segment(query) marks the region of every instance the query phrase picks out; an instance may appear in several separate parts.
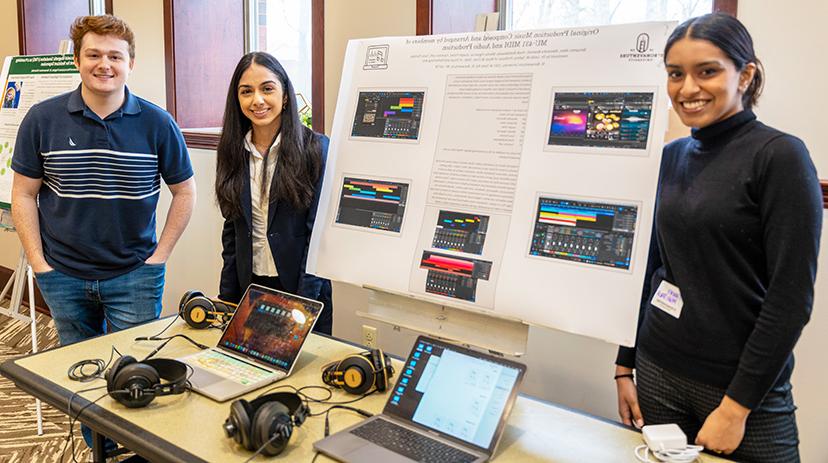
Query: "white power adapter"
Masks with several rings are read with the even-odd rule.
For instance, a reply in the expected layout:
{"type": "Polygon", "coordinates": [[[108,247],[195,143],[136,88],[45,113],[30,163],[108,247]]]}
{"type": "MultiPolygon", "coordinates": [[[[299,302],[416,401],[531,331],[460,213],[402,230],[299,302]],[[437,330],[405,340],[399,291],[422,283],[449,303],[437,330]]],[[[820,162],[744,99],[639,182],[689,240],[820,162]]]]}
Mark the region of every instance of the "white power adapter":
{"type": "Polygon", "coordinates": [[[654,451],[662,451],[676,449],[684,449],[687,444],[686,436],[678,425],[674,424],[651,425],[643,426],[642,431],[643,437],[645,442],[650,449],[654,451]]]}
{"type": "Polygon", "coordinates": [[[646,444],[638,446],[635,450],[635,455],[640,462],[649,463],[665,462],[676,463],[690,463],[696,460],[703,447],[695,445],[688,445],[686,436],[677,424],[664,424],[662,425],[647,425],[642,428],[643,437],[646,444]],[[648,455],[651,451],[656,460],[651,460],[648,455]]]}

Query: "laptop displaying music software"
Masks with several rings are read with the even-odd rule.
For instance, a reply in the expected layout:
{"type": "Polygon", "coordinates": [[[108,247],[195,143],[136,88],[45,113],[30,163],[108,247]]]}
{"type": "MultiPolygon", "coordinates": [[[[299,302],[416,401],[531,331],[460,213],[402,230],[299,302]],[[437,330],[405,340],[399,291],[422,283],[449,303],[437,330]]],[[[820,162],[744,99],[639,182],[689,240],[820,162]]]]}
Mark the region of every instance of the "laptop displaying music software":
{"type": "Polygon", "coordinates": [[[436,462],[485,462],[494,454],[527,367],[521,364],[426,337],[420,336],[414,346],[381,415],[373,417],[315,443],[316,450],[344,462],[409,462],[413,461],[436,462]]]}
{"type": "Polygon", "coordinates": [[[304,344],[324,305],[320,302],[257,285],[250,285],[244,295],[217,346],[179,359],[192,367],[194,372],[190,380],[193,390],[218,401],[225,401],[284,378],[291,373],[304,344]]]}

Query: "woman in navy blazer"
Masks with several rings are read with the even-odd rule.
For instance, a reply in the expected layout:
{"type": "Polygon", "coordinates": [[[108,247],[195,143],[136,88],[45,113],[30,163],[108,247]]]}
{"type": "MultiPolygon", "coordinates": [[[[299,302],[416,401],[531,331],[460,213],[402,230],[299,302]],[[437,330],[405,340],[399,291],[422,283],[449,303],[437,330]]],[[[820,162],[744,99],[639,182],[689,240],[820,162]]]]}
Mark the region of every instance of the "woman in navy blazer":
{"type": "Polygon", "coordinates": [[[332,305],[330,281],[305,273],[308,248],[320,194],[328,145],[328,137],[313,132],[300,123],[293,86],[280,62],[267,53],[253,52],[242,57],[235,70],[228,90],[222,133],[217,152],[216,198],[225,221],[222,234],[223,264],[220,281],[219,298],[229,301],[239,301],[248,285],[254,283],[322,301],[325,307],[313,330],[330,334],[332,327],[332,305]]]}

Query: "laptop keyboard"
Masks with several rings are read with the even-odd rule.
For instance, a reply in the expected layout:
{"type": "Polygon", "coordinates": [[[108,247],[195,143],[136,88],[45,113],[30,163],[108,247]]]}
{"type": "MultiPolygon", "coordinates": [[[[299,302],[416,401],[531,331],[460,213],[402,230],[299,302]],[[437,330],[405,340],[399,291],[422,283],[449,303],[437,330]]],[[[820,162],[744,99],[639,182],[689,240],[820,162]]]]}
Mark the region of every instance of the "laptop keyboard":
{"type": "Polygon", "coordinates": [[[478,457],[416,432],[383,419],[376,419],[349,431],[353,434],[377,445],[416,461],[427,463],[471,463],[478,457]]]}
{"type": "Polygon", "coordinates": [[[263,369],[249,364],[212,350],[207,350],[202,352],[194,358],[192,360],[202,368],[223,377],[244,385],[251,384],[258,382],[275,375],[275,373],[263,369]]]}

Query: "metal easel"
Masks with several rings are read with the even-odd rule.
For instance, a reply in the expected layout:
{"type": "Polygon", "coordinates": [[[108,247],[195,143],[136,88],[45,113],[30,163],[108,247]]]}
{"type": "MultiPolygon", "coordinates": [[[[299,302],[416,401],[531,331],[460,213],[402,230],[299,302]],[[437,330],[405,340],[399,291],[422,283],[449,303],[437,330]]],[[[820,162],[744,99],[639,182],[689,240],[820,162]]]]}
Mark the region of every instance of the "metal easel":
{"type": "MultiPolygon", "coordinates": [[[[10,304],[7,308],[0,306],[0,314],[29,323],[31,330],[32,353],[38,352],[36,312],[35,307],[33,274],[22,247],[20,253],[17,265],[11,276],[0,294],[0,301],[4,300],[11,288],[10,304]],[[28,282],[28,298],[29,314],[25,316],[21,311],[25,287],[28,282]]],[[[9,211],[0,208],[0,228],[8,232],[14,232],[9,211]]],[[[38,435],[43,435],[42,408],[40,399],[36,399],[36,406],[38,435]]]]}

